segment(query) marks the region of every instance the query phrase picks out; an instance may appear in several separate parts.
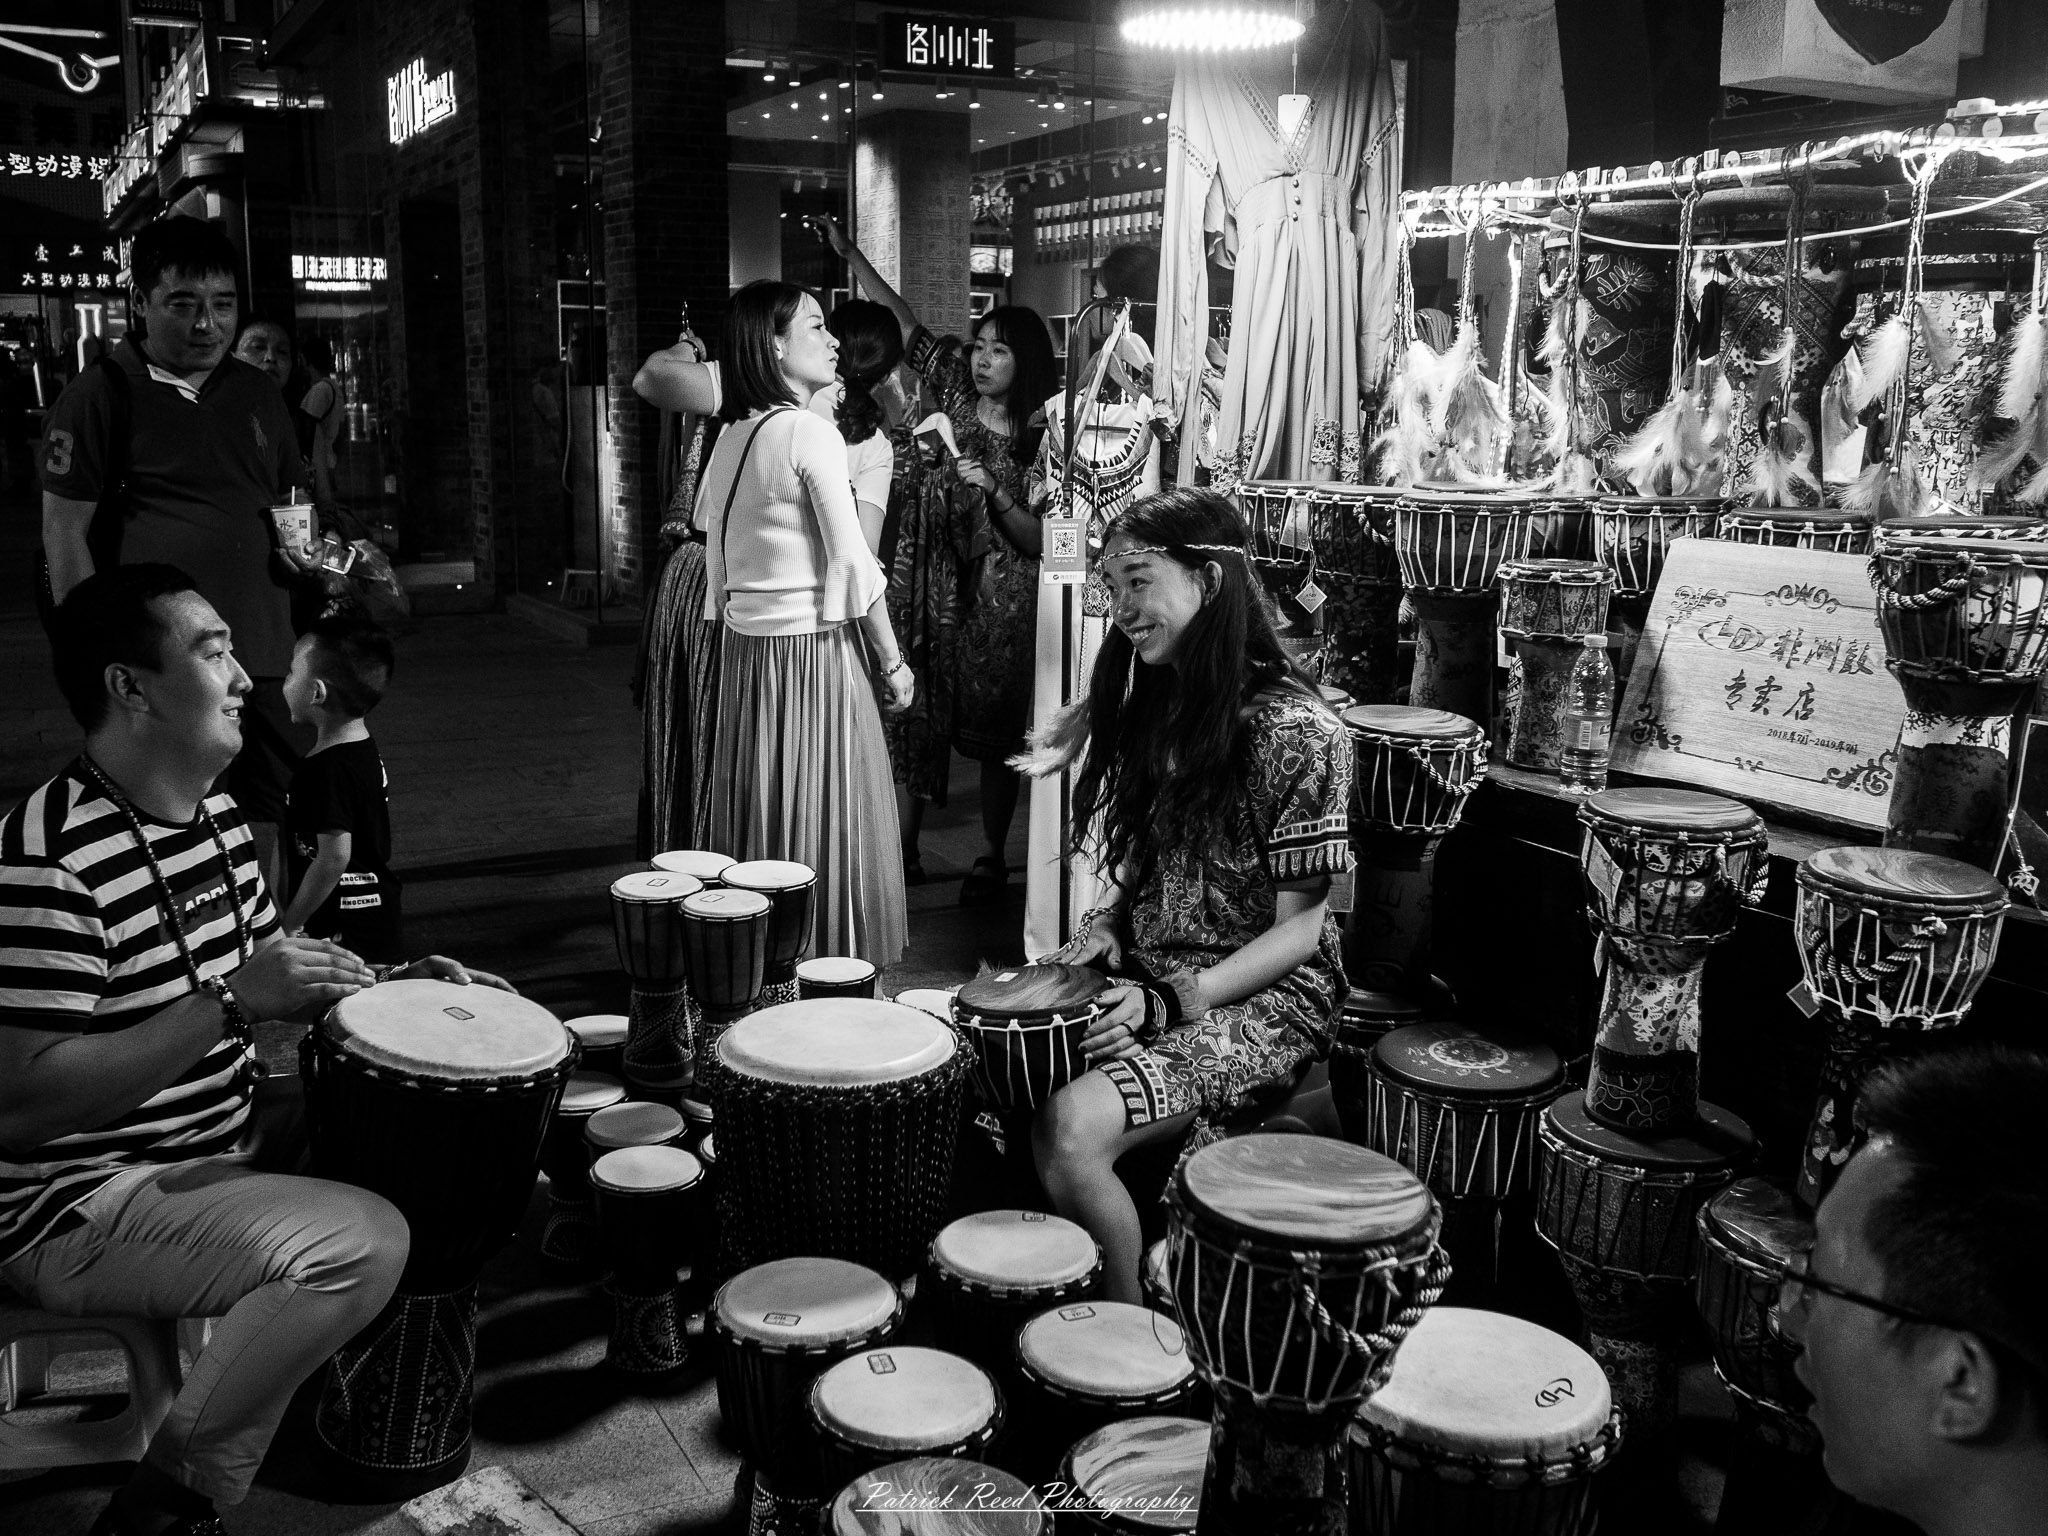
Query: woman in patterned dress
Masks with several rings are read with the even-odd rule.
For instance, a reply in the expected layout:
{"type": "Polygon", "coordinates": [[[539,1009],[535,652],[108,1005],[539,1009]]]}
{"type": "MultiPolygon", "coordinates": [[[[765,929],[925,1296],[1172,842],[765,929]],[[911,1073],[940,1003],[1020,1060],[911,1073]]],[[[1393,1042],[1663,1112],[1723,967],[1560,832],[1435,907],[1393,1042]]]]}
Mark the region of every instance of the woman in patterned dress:
{"type": "Polygon", "coordinates": [[[1112,595],[1112,626],[1095,663],[1089,695],[1056,718],[1021,765],[1036,773],[1076,766],[1074,837],[1118,874],[1057,960],[1098,966],[1124,978],[1081,1046],[1094,1066],[1054,1095],[1033,1124],[1034,1159],[1056,1210],[1087,1227],[1104,1249],[1107,1293],[1116,1300],[1139,1300],[1140,1218],[1113,1167],[1126,1151],[1180,1137],[1198,1121],[1286,1098],[1311,1061],[1324,1055],[1344,990],[1337,923],[1326,907],[1330,880],[1350,868],[1347,815],[1353,755],[1345,730],[1282,650],[1249,565],[1246,527],[1232,504],[1208,491],[1184,487],[1135,502],[1108,535],[1101,566],[1112,595]]]}
{"type": "MultiPolygon", "coordinates": [[[[935,704],[932,721],[949,720],[952,749],[980,764],[982,821],[987,848],[961,886],[963,906],[998,900],[1009,872],[1004,853],[1021,786],[1008,760],[1022,749],[1030,722],[1041,529],[1025,488],[1042,430],[1041,406],[1060,386],[1050,334],[1037,312],[1018,306],[1001,306],[976,321],[967,349],[932,334],[833,220],[819,220],[820,230],[866,291],[893,310],[906,330],[906,363],[918,373],[950,424],[958,457],[925,477],[921,526],[945,526],[959,567],[950,666],[929,676],[930,690],[950,693],[950,710],[935,704]]],[[[906,873],[914,880],[922,875],[916,844],[923,800],[914,798],[903,829],[906,873]]]]}

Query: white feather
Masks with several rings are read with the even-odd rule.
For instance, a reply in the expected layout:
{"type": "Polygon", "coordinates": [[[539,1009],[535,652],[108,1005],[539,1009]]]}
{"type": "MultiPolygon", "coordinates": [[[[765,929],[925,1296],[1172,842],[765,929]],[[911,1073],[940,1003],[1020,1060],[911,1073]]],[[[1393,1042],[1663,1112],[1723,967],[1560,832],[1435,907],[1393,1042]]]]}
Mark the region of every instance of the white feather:
{"type": "Polygon", "coordinates": [[[1787,507],[1819,503],[1822,493],[1821,483],[1812,466],[1812,436],[1805,419],[1794,410],[1781,419],[1768,434],[1764,450],[1758,454],[1743,489],[1750,505],[1761,507],[1787,507]]]}
{"type": "Polygon", "coordinates": [[[1858,349],[1862,367],[1861,375],[1850,395],[1850,407],[1859,414],[1892,387],[1903,374],[1910,354],[1911,332],[1902,314],[1895,314],[1870,332],[1858,349]]]}
{"type": "Polygon", "coordinates": [[[2014,342],[2001,385],[1997,413],[2008,420],[2021,421],[2041,406],[2044,390],[2048,390],[2048,311],[2036,310],[2015,326],[2014,342]]]}
{"type": "Polygon", "coordinates": [[[2043,460],[2041,468],[2016,491],[2014,499],[2021,504],[2040,505],[2048,501],[2048,460],[2043,460]]]}

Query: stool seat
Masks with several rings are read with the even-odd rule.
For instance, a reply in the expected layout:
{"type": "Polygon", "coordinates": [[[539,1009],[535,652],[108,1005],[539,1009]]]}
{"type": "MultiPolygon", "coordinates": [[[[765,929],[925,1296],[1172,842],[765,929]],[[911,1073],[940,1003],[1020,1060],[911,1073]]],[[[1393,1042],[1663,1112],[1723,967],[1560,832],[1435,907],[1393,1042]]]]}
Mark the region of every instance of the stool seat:
{"type": "Polygon", "coordinates": [[[167,1415],[181,1380],[179,1353],[181,1320],[128,1317],[73,1317],[44,1312],[7,1293],[0,1295],[0,1471],[36,1471],[56,1467],[140,1460],[151,1437],[167,1415]],[[111,1347],[118,1346],[126,1358],[129,1400],[121,1412],[107,1419],[81,1423],[33,1424],[18,1422],[23,1399],[42,1393],[50,1362],[65,1355],[111,1347]]]}

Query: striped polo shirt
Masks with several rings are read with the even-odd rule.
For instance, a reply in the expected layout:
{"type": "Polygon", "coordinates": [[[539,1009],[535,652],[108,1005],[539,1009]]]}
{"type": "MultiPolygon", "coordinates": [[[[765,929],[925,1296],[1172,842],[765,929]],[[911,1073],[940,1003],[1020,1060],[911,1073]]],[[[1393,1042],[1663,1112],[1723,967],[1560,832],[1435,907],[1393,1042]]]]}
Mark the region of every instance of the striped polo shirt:
{"type": "MultiPolygon", "coordinates": [[[[126,1028],[192,992],[193,983],[146,856],[122,811],[76,761],[0,819],[0,1027],[99,1034],[126,1028]]],[[[232,1148],[249,1113],[248,1050],[225,1039],[142,1105],[106,1123],[30,1148],[0,1146],[0,1263],[21,1254],[88,1193],[125,1168],[205,1157],[232,1148]]],[[[180,826],[143,817],[142,824],[202,976],[229,973],[240,965],[230,882],[258,942],[278,928],[278,917],[262,885],[251,835],[233,799],[218,794],[205,801],[232,860],[228,869],[202,817],[180,826]]]]}

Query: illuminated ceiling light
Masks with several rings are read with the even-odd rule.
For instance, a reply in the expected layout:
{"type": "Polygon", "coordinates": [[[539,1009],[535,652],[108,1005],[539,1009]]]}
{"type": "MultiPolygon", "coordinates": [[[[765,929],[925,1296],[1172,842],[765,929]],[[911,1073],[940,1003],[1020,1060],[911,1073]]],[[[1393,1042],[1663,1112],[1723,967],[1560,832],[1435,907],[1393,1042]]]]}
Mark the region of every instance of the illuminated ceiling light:
{"type": "Polygon", "coordinates": [[[852,81],[843,79],[837,83],[837,88],[843,90],[851,88],[852,81]]]}
{"type": "Polygon", "coordinates": [[[885,93],[881,85],[878,82],[871,91],[871,100],[880,101],[885,99],[885,93]]]}
{"type": "Polygon", "coordinates": [[[772,71],[764,72],[762,77],[765,83],[774,83],[777,81],[777,75],[772,71]]]}
{"type": "Polygon", "coordinates": [[[1148,113],[1141,118],[1141,123],[1145,125],[1150,125],[1154,120],[1153,115],[1148,113]]]}
{"type": "Polygon", "coordinates": [[[1178,51],[1217,52],[1247,51],[1275,46],[1297,39],[1305,30],[1300,20],[1258,0],[1236,0],[1207,4],[1175,3],[1171,0],[1138,0],[1127,7],[1119,30],[1125,41],[1136,46],[1178,51]]]}
{"type": "Polygon", "coordinates": [[[968,104],[969,110],[979,110],[982,105],[977,85],[970,90],[968,104]]]}

